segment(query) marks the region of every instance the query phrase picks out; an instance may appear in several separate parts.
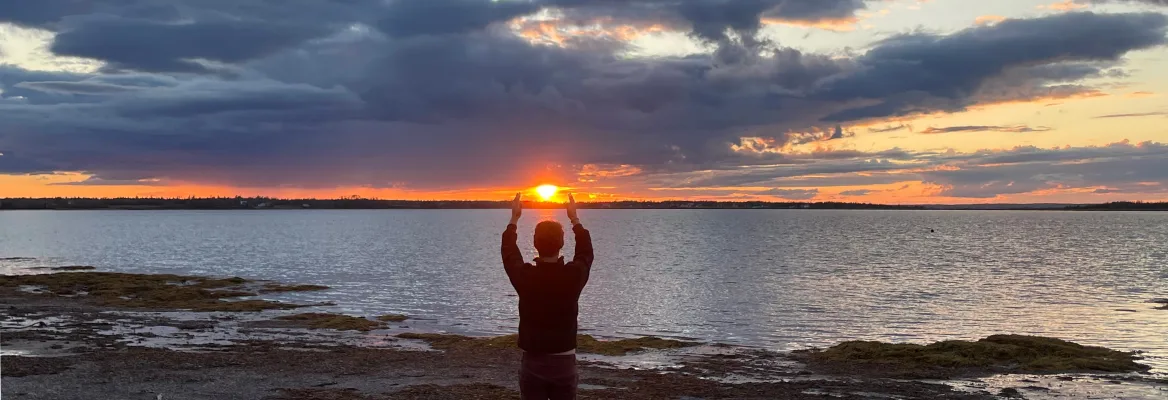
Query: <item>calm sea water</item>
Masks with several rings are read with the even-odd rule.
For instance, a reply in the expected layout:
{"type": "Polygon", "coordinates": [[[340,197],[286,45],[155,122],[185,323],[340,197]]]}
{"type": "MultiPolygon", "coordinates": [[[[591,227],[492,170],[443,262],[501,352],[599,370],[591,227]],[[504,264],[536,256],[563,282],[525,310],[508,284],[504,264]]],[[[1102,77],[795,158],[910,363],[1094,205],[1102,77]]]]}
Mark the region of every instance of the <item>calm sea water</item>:
{"type": "MultiPolygon", "coordinates": [[[[592,231],[597,255],[591,280],[582,298],[581,328],[603,335],[664,335],[782,349],[824,345],[855,339],[922,342],[943,339],[971,339],[999,333],[1048,335],[1117,348],[1148,351],[1160,371],[1168,370],[1168,313],[1155,309],[1146,300],[1168,296],[1168,213],[734,210],[582,210],[583,223],[592,231]]],[[[506,210],[374,211],[60,211],[0,212],[0,257],[36,257],[36,262],[0,262],[0,272],[32,264],[83,264],[116,271],[221,275],[329,285],[335,290],[281,297],[289,300],[335,302],[339,311],[370,315],[399,312],[423,318],[418,326],[471,334],[510,333],[517,327],[516,302],[498,259],[499,237],[509,215],[506,210]]],[[[521,225],[521,246],[534,256],[529,232],[539,219],[564,218],[562,212],[530,210],[521,225]]]]}

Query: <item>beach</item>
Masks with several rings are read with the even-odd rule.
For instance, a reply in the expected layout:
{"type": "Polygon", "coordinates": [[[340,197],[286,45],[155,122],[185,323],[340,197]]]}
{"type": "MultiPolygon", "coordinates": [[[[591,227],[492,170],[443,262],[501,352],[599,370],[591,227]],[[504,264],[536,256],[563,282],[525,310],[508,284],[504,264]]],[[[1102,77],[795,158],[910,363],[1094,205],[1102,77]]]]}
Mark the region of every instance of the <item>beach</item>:
{"type": "MultiPolygon", "coordinates": [[[[520,353],[509,337],[476,338],[411,329],[411,316],[350,316],[313,312],[314,306],[252,299],[250,295],[270,291],[329,290],[320,286],[252,281],[243,279],[121,274],[83,271],[41,275],[0,277],[0,299],[3,303],[3,394],[21,399],[519,399],[515,382],[520,353]]],[[[1168,390],[1164,377],[1148,373],[1136,354],[1129,361],[1123,352],[1104,353],[1105,357],[1071,361],[1073,366],[1088,366],[1074,371],[1027,371],[1016,363],[972,368],[943,368],[885,360],[831,361],[841,346],[822,352],[780,352],[748,347],[653,338],[594,338],[581,337],[580,374],[581,399],[700,399],[841,398],[984,399],[1018,395],[1028,398],[1079,398],[1089,393],[1136,399],[1163,396],[1168,390]]]]}

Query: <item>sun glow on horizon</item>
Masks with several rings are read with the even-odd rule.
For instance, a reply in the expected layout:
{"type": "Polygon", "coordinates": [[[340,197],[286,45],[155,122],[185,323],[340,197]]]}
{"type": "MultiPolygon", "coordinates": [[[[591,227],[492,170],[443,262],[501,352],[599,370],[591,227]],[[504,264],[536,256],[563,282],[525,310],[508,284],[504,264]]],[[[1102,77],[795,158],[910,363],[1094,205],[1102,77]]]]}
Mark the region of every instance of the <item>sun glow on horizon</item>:
{"type": "Polygon", "coordinates": [[[558,192],[559,188],[554,185],[546,184],[544,185],[538,186],[535,190],[542,200],[546,201],[552,198],[558,192]]]}

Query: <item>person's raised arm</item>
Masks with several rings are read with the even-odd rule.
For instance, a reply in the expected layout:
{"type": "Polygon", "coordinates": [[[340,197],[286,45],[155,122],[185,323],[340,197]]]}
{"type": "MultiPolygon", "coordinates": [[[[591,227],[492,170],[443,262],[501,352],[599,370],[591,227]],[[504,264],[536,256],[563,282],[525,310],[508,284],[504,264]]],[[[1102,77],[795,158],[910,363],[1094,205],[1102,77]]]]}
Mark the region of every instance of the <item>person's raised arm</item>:
{"type": "Polygon", "coordinates": [[[589,231],[583,227],[579,220],[577,213],[577,205],[572,194],[569,194],[569,201],[567,205],[567,212],[575,237],[575,254],[572,263],[583,267],[584,280],[586,280],[594,258],[592,243],[589,231]]]}
{"type": "Polygon", "coordinates": [[[509,275],[524,265],[523,256],[517,244],[517,224],[522,214],[522,209],[521,194],[517,193],[512,204],[512,210],[510,222],[502,235],[501,251],[502,259],[505,268],[509,275]]]}

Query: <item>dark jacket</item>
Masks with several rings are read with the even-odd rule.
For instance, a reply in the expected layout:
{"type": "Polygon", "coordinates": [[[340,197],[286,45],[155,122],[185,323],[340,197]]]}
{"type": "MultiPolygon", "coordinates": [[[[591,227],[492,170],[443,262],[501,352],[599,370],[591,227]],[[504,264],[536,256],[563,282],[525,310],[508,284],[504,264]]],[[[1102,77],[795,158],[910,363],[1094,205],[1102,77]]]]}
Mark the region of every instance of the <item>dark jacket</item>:
{"type": "Polygon", "coordinates": [[[562,257],[556,262],[537,261],[535,265],[525,262],[517,243],[517,226],[510,223],[502,236],[501,255],[506,272],[519,297],[519,347],[527,352],[537,354],[551,354],[569,351],[576,348],[578,300],[582,290],[588,281],[593,258],[593,250],[589,232],[577,223],[572,229],[575,235],[575,254],[572,261],[565,263],[562,257]]]}

